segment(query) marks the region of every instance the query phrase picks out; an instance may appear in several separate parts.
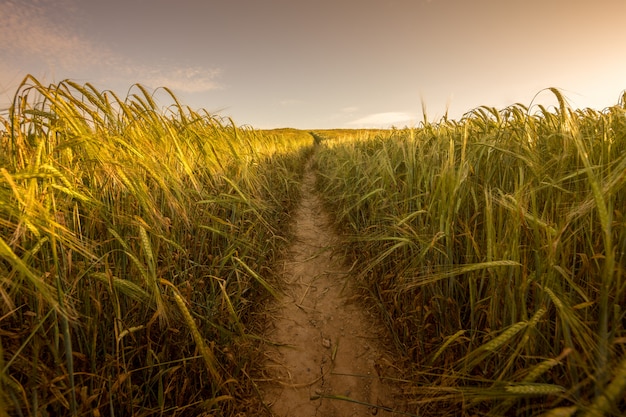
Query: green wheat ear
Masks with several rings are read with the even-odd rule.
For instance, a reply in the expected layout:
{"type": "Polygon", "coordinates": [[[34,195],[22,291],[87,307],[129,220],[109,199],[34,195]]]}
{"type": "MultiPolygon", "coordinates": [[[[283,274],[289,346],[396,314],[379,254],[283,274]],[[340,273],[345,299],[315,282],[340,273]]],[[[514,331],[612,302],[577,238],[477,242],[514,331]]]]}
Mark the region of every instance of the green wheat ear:
{"type": "MultiPolygon", "coordinates": [[[[623,217],[626,159],[625,110],[623,102],[604,111],[572,110],[560,90],[550,88],[557,106],[515,104],[502,110],[484,106],[472,110],[459,120],[424,121],[418,128],[363,134],[354,132],[326,131],[315,159],[320,173],[317,186],[335,215],[336,226],[350,237],[348,251],[355,261],[355,275],[385,319],[398,349],[415,360],[410,379],[437,386],[436,393],[411,385],[412,401],[434,407],[446,404],[496,417],[522,402],[519,398],[542,390],[562,402],[576,396],[575,408],[557,407],[552,415],[575,413],[595,404],[600,415],[612,413],[612,399],[624,393],[619,372],[621,358],[611,353],[613,341],[622,335],[620,299],[626,295],[626,287],[620,283],[618,242],[624,242],[624,230],[618,226],[623,217]],[[499,383],[509,383],[517,393],[501,391],[499,383]],[[469,385],[482,387],[477,391],[464,389],[469,385]],[[559,352],[572,352],[562,361],[559,352]]],[[[536,403],[523,411],[531,415],[548,412],[549,405],[536,403]]]]}
{"type": "Polygon", "coordinates": [[[611,381],[606,387],[604,391],[596,396],[593,402],[584,415],[586,417],[594,417],[600,415],[604,415],[618,409],[620,401],[623,401],[624,393],[626,390],[626,355],[624,355],[616,368],[611,381]]]}
{"type": "Polygon", "coordinates": [[[250,317],[251,295],[271,294],[269,272],[285,241],[287,216],[298,200],[300,179],[312,145],[308,133],[291,130],[276,133],[236,127],[233,122],[182,105],[169,89],[164,89],[175,104],[163,112],[150,89],[135,84],[126,97],[70,81],[47,86],[28,75],[21,84],[7,118],[0,114],[0,156],[0,237],[0,332],[17,335],[12,344],[2,339],[0,358],[0,410],[8,406],[9,414],[27,414],[42,403],[50,413],[82,412],[103,404],[118,413],[132,415],[203,407],[230,416],[239,405],[228,394],[218,395],[232,383],[251,384],[250,378],[238,374],[238,382],[229,376],[233,369],[247,369],[257,357],[251,346],[240,346],[241,357],[233,357],[232,369],[222,367],[214,355],[220,348],[237,346],[247,336],[242,317],[250,317]],[[173,327],[172,315],[180,316],[193,338],[173,327]],[[14,322],[30,326],[15,333],[14,322]],[[33,364],[36,374],[25,370],[24,363],[33,364]],[[194,344],[203,359],[198,361],[193,352],[194,344]],[[149,393],[136,402],[137,393],[149,393]]]}
{"type": "Polygon", "coordinates": [[[161,280],[161,284],[168,286],[172,291],[175,302],[183,316],[186,324],[190,330],[194,341],[196,344],[204,360],[206,366],[213,378],[221,385],[223,379],[222,376],[218,370],[218,363],[212,350],[206,344],[191,314],[184,301],[182,296],[176,287],[170,282],[166,280],[161,280]]]}
{"type": "Polygon", "coordinates": [[[238,389],[255,386],[247,372],[258,357],[246,334],[258,294],[273,295],[272,267],[288,236],[286,221],[298,201],[304,164],[315,145],[316,186],[345,241],[343,248],[354,264],[353,278],[369,293],[373,308],[383,317],[397,349],[409,365],[403,378],[407,401],[428,409],[498,416],[512,410],[530,415],[615,415],[626,390],[626,360],[615,351],[623,332],[623,265],[626,150],[626,100],[603,111],[572,110],[560,90],[551,89],[558,106],[516,104],[501,110],[481,105],[458,120],[425,121],[417,128],[391,130],[257,131],[182,105],[167,88],[174,104],[164,113],[151,90],[136,84],[126,98],[69,81],[47,86],[28,75],[17,92],[9,112],[0,122],[0,208],[0,331],[11,336],[0,343],[0,405],[11,414],[28,414],[43,403],[50,413],[83,412],[107,398],[107,406],[124,415],[185,412],[201,394],[209,412],[235,416],[239,406],[228,389],[236,374],[238,389]],[[232,362],[219,363],[220,353],[235,346],[243,353],[232,362]],[[171,327],[174,315],[181,317],[189,333],[171,327]],[[191,340],[202,360],[188,347],[191,340]],[[137,392],[150,393],[137,402],[137,392]]]}

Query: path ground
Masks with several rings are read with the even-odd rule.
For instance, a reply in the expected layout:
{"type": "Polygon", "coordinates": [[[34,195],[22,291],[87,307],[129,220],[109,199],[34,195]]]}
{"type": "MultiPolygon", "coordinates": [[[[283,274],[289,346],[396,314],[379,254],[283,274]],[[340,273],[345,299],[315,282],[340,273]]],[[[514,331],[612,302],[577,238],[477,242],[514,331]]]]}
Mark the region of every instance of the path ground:
{"type": "Polygon", "coordinates": [[[283,284],[278,300],[270,307],[267,333],[265,376],[259,386],[264,402],[275,417],[311,417],[390,416],[401,415],[389,410],[399,410],[400,397],[394,390],[389,378],[400,374],[388,351],[390,344],[378,319],[364,308],[359,297],[346,280],[349,270],[338,249],[341,242],[333,230],[314,189],[315,175],[308,166],[304,180],[302,201],[294,220],[294,240],[285,258],[282,272],[283,284]]]}

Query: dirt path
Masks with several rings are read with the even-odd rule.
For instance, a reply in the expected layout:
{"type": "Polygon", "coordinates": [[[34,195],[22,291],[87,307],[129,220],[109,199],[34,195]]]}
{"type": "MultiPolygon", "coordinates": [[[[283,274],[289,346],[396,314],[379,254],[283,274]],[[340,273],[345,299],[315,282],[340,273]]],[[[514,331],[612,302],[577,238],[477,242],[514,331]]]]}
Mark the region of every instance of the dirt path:
{"type": "Polygon", "coordinates": [[[398,401],[392,394],[392,390],[381,376],[394,374],[393,363],[381,347],[386,345],[385,331],[377,322],[376,318],[363,309],[345,279],[349,269],[334,249],[340,243],[333,231],[314,190],[314,175],[309,166],[305,175],[302,204],[295,214],[295,239],[284,261],[284,287],[279,300],[270,309],[271,323],[266,335],[269,341],[266,352],[266,380],[259,385],[265,403],[276,417],[393,416],[389,409],[398,409],[398,401]]]}

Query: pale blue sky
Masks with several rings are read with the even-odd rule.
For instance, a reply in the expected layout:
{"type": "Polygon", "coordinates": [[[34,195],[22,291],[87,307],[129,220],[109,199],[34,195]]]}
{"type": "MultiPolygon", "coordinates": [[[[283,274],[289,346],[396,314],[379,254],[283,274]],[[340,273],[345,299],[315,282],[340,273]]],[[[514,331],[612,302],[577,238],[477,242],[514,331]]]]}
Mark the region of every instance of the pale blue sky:
{"type": "MultiPolygon", "coordinates": [[[[447,105],[452,119],[480,105],[502,108],[514,103],[531,104],[536,94],[546,87],[559,87],[574,107],[590,107],[600,110],[615,103],[626,86],[626,32],[623,28],[626,8],[625,0],[316,0],[0,0],[0,111],[7,108],[18,84],[28,72],[46,84],[69,78],[80,83],[91,83],[101,90],[110,89],[124,97],[132,84],[139,83],[151,88],[169,86],[183,103],[233,118],[236,123],[262,128],[278,127],[315,128],[413,126],[422,120],[421,99],[426,103],[430,120],[442,117],[447,105]]],[[[542,91],[535,99],[535,103],[554,104],[551,94],[542,91]]]]}

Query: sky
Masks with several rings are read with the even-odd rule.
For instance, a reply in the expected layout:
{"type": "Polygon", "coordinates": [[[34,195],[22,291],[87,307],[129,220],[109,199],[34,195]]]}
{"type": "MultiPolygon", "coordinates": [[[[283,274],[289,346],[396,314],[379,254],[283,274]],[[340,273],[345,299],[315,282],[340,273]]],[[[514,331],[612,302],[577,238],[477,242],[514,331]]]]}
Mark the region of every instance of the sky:
{"type": "Polygon", "coordinates": [[[235,123],[262,129],[284,127],[307,129],[419,126],[425,106],[428,120],[437,121],[446,114],[454,120],[480,105],[501,109],[514,104],[553,106],[557,102],[547,88],[555,87],[561,90],[573,108],[603,109],[616,104],[626,87],[626,0],[143,0],[0,0],[0,113],[5,114],[23,78],[29,73],[46,85],[70,79],[81,84],[90,83],[100,90],[111,90],[124,98],[136,83],[157,91],[156,100],[165,108],[172,103],[157,90],[162,86],[170,88],[184,105],[233,119],[235,123]]]}

